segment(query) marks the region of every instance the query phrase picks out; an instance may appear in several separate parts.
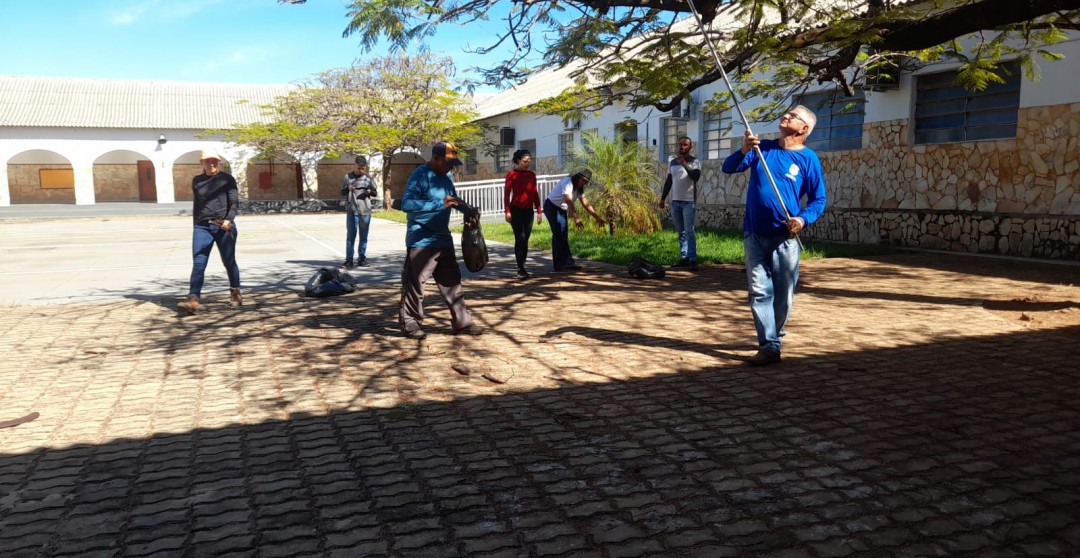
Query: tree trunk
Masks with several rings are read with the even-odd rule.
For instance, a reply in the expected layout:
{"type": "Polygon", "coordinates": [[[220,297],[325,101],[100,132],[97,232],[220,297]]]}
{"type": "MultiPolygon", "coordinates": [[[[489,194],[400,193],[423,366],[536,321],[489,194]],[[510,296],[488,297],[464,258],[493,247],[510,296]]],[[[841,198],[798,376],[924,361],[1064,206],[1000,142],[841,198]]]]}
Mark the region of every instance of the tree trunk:
{"type": "Polygon", "coordinates": [[[382,152],[382,182],[384,206],[386,210],[392,209],[392,194],[390,181],[392,168],[393,150],[382,152]]]}

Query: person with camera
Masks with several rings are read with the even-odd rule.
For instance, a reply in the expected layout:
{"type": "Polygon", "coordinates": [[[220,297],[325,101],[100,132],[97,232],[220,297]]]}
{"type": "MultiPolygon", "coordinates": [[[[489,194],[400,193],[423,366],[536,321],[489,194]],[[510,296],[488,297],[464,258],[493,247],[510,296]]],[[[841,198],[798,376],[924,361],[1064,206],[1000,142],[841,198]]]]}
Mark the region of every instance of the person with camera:
{"type": "Polygon", "coordinates": [[[349,172],[344,179],[341,189],[341,194],[346,197],[345,203],[347,212],[347,228],[346,257],[343,267],[350,268],[354,267],[354,249],[359,236],[359,247],[355,264],[359,266],[367,265],[366,251],[372,211],[371,200],[377,197],[377,189],[374,181],[368,173],[368,162],[365,156],[356,156],[355,161],[355,170],[349,172]]]}

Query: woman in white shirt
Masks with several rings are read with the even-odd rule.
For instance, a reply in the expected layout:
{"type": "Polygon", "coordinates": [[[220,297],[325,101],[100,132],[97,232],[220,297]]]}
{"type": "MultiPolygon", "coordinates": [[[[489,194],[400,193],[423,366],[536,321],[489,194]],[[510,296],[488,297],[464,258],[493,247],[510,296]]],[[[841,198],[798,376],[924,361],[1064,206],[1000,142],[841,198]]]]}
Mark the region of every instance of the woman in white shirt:
{"type": "Polygon", "coordinates": [[[571,219],[580,230],[584,224],[575,209],[575,201],[580,199],[582,206],[601,226],[604,222],[585,197],[584,193],[586,186],[591,180],[592,174],[589,169],[583,169],[563,179],[551,191],[544,203],[543,210],[552,232],[552,246],[554,270],[558,272],[580,270],[581,266],[576,264],[571,255],[568,239],[568,224],[571,219]]]}

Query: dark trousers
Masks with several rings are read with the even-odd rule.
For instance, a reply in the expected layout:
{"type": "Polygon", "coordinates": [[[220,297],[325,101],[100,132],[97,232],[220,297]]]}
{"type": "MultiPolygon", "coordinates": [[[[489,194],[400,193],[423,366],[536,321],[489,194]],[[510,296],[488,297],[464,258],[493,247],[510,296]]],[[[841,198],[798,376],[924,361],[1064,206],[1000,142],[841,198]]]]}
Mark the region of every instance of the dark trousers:
{"type": "Polygon", "coordinates": [[[524,269],[528,253],[528,245],[531,235],[534,223],[535,213],[532,208],[522,208],[510,206],[511,218],[511,225],[513,230],[515,241],[514,247],[517,265],[519,269],[524,269]]]}
{"type": "Polygon", "coordinates": [[[407,332],[420,329],[424,318],[424,285],[429,278],[433,278],[443,299],[450,311],[452,328],[456,331],[473,325],[473,320],[466,306],[461,281],[461,274],[454,248],[408,248],[402,274],[402,286],[400,316],[400,324],[403,330],[407,332]]]}
{"type": "Polygon", "coordinates": [[[545,200],[543,207],[545,216],[548,221],[552,235],[552,254],[553,264],[556,271],[575,264],[574,260],[571,255],[568,239],[568,211],[562,209],[549,200],[545,200]]]}

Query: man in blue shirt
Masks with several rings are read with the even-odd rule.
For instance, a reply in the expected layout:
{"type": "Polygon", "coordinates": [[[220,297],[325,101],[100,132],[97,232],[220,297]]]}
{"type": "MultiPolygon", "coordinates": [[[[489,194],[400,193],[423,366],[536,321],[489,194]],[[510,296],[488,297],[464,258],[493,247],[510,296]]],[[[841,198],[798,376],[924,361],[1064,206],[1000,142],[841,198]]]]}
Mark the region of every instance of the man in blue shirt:
{"type": "Polygon", "coordinates": [[[402,273],[400,324],[403,331],[409,338],[422,339],[427,335],[420,327],[424,318],[423,302],[424,286],[428,278],[434,278],[442,297],[450,310],[452,327],[455,334],[481,335],[484,329],[475,324],[465,304],[461,283],[461,275],[449,226],[450,208],[455,207],[462,211],[450,173],[451,169],[462,164],[455,146],[447,141],[434,144],[430,161],[413,171],[409,178],[401,202],[401,209],[407,213],[406,258],[402,273]]]}
{"type": "Polygon", "coordinates": [[[743,227],[744,241],[744,257],[749,286],[749,300],[756,328],[759,351],[746,362],[752,366],[770,365],[781,362],[781,343],[790,311],[799,271],[800,246],[794,236],[818,219],[825,209],[826,195],[823,169],[816,153],[804,145],[816,122],[816,116],[806,107],[799,105],[783,116],[779,123],[780,139],[761,141],[747,130],[743,147],[725,160],[722,169],[725,173],[732,174],[751,169],[748,185],[743,227]],[[780,199],[760,167],[762,163],[767,164],[779,191],[780,199]],[[755,147],[760,147],[764,162],[758,156],[755,147]],[[805,207],[801,207],[800,201],[805,196],[807,200],[805,207]],[[789,219],[785,214],[784,207],[791,214],[789,219]]]}

